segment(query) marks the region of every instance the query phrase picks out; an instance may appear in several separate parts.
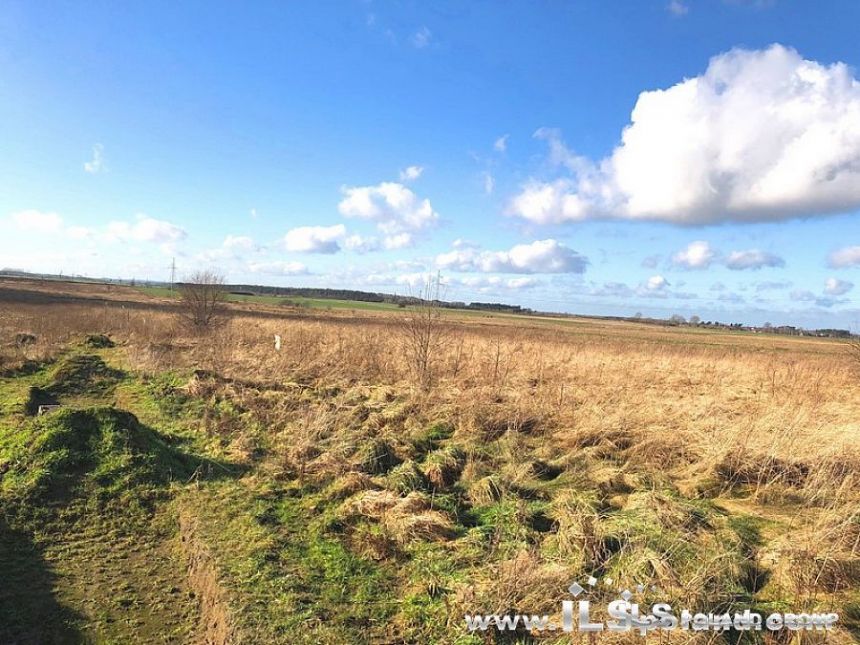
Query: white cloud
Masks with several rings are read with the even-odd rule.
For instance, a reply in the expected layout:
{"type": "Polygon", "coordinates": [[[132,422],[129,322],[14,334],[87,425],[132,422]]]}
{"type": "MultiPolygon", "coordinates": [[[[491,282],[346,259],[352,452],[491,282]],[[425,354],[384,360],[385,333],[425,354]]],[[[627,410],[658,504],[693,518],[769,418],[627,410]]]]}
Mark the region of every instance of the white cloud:
{"type": "Polygon", "coordinates": [[[725,260],[726,267],[732,270],[756,270],[766,267],[781,267],[785,266],[785,261],[780,257],[774,254],[755,249],[731,252],[725,260]]]}
{"type": "Polygon", "coordinates": [[[256,249],[256,246],[252,238],[245,236],[239,236],[227,235],[222,245],[226,249],[233,251],[252,251],[256,249]]]}
{"type": "Polygon", "coordinates": [[[831,277],[826,280],[825,286],[824,290],[826,294],[833,296],[840,296],[846,294],[853,288],[854,284],[850,282],[831,277]]]}
{"type": "Polygon", "coordinates": [[[109,239],[125,241],[149,242],[163,244],[177,243],[187,237],[187,232],[180,227],[165,220],[158,220],[142,214],[137,216],[137,220],[132,223],[121,221],[115,221],[108,224],[107,235],[109,239]]]}
{"type": "Polygon", "coordinates": [[[514,246],[509,251],[483,251],[473,248],[462,248],[438,255],[435,263],[441,268],[466,272],[503,273],[518,273],[522,274],[541,273],[584,273],[589,260],[575,251],[553,239],[548,239],[514,246]]]}
{"type": "Polygon", "coordinates": [[[706,269],[715,263],[721,263],[731,270],[758,270],[765,267],[785,267],[785,261],[778,255],[757,249],[734,251],[725,256],[705,241],[693,241],[685,248],[672,256],[672,262],[675,266],[686,269],[706,269]]]}
{"type": "Polygon", "coordinates": [[[672,258],[672,262],[676,265],[688,269],[704,269],[709,267],[716,257],[716,254],[707,241],[693,241],[685,249],[677,253],[672,258]]]}
{"type": "Polygon", "coordinates": [[[400,180],[403,182],[409,181],[413,181],[419,178],[423,174],[424,168],[421,166],[413,165],[406,168],[399,173],[400,180]]]}
{"type": "Polygon", "coordinates": [[[483,186],[485,194],[491,194],[494,192],[495,184],[495,180],[493,176],[490,172],[483,172],[483,186]]]}
{"type": "Polygon", "coordinates": [[[521,192],[513,198],[509,207],[509,212],[528,220],[537,224],[547,224],[563,222],[585,220],[589,213],[589,202],[573,192],[574,183],[566,179],[559,179],[549,183],[534,181],[527,183],[521,192]]]}
{"type": "Polygon", "coordinates": [[[348,250],[358,253],[365,253],[379,250],[380,247],[378,238],[372,237],[366,237],[356,234],[346,237],[344,240],[343,246],[348,250]]]}
{"type": "MultiPolygon", "coordinates": [[[[619,144],[610,156],[595,163],[568,153],[565,165],[572,175],[550,182],[531,180],[510,203],[511,213],[537,223],[554,223],[600,217],[661,220],[679,224],[701,224],[725,221],[762,221],[846,211],[860,206],[860,85],[844,63],[825,65],[802,58],[795,50],[776,44],[764,50],[733,50],[713,58],[703,75],[685,80],[667,89],[641,92],[619,144]]],[[[555,140],[543,130],[538,135],[549,140],[553,157],[564,151],[554,148],[555,140]]]]}
{"type": "Polygon", "coordinates": [[[318,253],[329,254],[338,252],[340,248],[338,240],[346,235],[346,228],[341,224],[326,227],[320,226],[308,226],[295,228],[288,231],[283,240],[286,250],[291,252],[318,253]]]}
{"type": "Polygon", "coordinates": [[[829,265],[834,268],[843,268],[856,265],[860,265],[860,246],[851,246],[836,250],[829,255],[828,260],[829,265]]]}
{"type": "Polygon", "coordinates": [[[646,288],[651,291],[657,291],[666,289],[669,285],[668,281],[664,277],[660,275],[656,275],[649,278],[646,283],[646,288]]]}
{"type": "Polygon", "coordinates": [[[408,273],[397,276],[394,280],[395,284],[405,285],[411,288],[422,288],[429,284],[432,280],[436,279],[432,275],[418,272],[414,273],[408,273]]]}
{"type": "Polygon", "coordinates": [[[795,290],[790,293],[790,298],[795,301],[804,302],[811,302],[816,300],[816,295],[808,290],[795,290]]]}
{"type": "Polygon", "coordinates": [[[458,238],[453,241],[451,246],[456,249],[477,249],[481,246],[475,242],[460,238],[458,238]]]}
{"type": "Polygon", "coordinates": [[[670,0],[667,6],[667,10],[674,15],[679,16],[686,15],[689,11],[689,7],[681,0],[670,0]]]}
{"type": "Polygon", "coordinates": [[[353,187],[342,187],[344,197],[337,207],[341,215],[374,221],[382,232],[389,235],[431,227],[437,223],[439,216],[433,209],[429,199],[421,199],[411,190],[402,184],[394,182],[383,182],[375,186],[353,187]]]}
{"type": "Polygon", "coordinates": [[[493,145],[494,151],[502,153],[507,150],[507,143],[509,138],[509,134],[505,134],[496,139],[493,145]]]}
{"type": "Polygon", "coordinates": [[[283,276],[308,275],[308,269],[304,264],[297,262],[275,261],[269,262],[255,262],[249,263],[248,268],[251,272],[272,275],[283,276]]]}
{"type": "Polygon", "coordinates": [[[63,227],[63,219],[57,213],[51,212],[45,212],[33,209],[12,213],[10,219],[18,229],[24,231],[44,234],[59,233],[63,227]]]}
{"type": "Polygon", "coordinates": [[[518,278],[513,278],[506,281],[506,286],[511,289],[525,289],[532,288],[540,284],[540,283],[537,279],[528,277],[520,277],[518,278]]]}
{"type": "Polygon", "coordinates": [[[496,293],[505,290],[511,290],[516,291],[530,289],[540,285],[541,283],[538,279],[530,277],[506,278],[495,276],[469,276],[461,278],[449,278],[449,284],[456,285],[476,290],[483,293],[496,293]]]}
{"type": "Polygon", "coordinates": [[[698,297],[693,293],[671,290],[669,282],[662,275],[654,275],[647,280],[638,284],[634,289],[624,283],[616,282],[608,282],[587,292],[590,296],[607,297],[618,299],[642,298],[667,300],[671,299],[688,300],[698,297]]]}
{"type": "Polygon", "coordinates": [[[252,238],[245,236],[239,236],[227,235],[220,247],[203,251],[197,255],[198,260],[205,262],[220,262],[239,259],[243,253],[259,251],[259,247],[255,244],[252,238]]]}
{"type": "Polygon", "coordinates": [[[383,247],[387,250],[395,250],[407,248],[413,245],[414,241],[412,234],[405,232],[384,237],[383,242],[383,247]]]}
{"type": "Polygon", "coordinates": [[[92,159],[89,161],[84,163],[83,165],[85,172],[92,174],[96,174],[105,170],[106,168],[104,154],[104,148],[102,144],[98,143],[93,146],[92,153],[92,159]]]}
{"type": "Polygon", "coordinates": [[[415,48],[422,49],[430,45],[432,38],[432,32],[426,26],[422,26],[419,30],[414,33],[410,39],[412,44],[415,48]]]}

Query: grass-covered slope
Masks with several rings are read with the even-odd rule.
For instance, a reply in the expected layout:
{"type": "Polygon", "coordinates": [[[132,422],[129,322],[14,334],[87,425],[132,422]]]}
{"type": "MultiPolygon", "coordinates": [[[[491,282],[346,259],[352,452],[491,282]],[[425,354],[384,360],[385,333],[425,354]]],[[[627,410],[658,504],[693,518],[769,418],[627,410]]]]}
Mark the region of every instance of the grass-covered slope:
{"type": "Polygon", "coordinates": [[[140,422],[134,414],[113,406],[117,388],[125,387],[132,378],[107,364],[101,356],[81,347],[27,375],[0,380],[4,409],[0,425],[0,564],[8,582],[0,587],[0,643],[132,642],[188,642],[197,631],[198,602],[188,582],[177,539],[178,526],[172,504],[177,489],[208,462],[170,445],[182,439],[165,436],[140,422]],[[60,409],[36,417],[33,399],[47,398],[60,409]]]}

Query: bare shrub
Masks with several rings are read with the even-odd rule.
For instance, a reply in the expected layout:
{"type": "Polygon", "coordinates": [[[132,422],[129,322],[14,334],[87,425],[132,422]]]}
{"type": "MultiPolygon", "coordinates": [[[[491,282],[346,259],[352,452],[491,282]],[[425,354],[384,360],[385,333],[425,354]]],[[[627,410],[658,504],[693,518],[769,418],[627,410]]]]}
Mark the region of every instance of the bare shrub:
{"type": "Polygon", "coordinates": [[[441,280],[438,275],[434,278],[429,276],[418,295],[419,303],[410,307],[400,320],[400,328],[403,339],[403,348],[411,373],[422,390],[428,390],[432,386],[434,369],[447,340],[447,335],[442,318],[440,298],[441,280]]]}
{"type": "Polygon", "coordinates": [[[210,328],[217,320],[222,311],[223,305],[226,298],[226,291],[224,287],[224,277],[216,272],[209,269],[192,274],[186,281],[179,285],[179,291],[182,304],[182,316],[194,329],[203,330],[210,328]]]}

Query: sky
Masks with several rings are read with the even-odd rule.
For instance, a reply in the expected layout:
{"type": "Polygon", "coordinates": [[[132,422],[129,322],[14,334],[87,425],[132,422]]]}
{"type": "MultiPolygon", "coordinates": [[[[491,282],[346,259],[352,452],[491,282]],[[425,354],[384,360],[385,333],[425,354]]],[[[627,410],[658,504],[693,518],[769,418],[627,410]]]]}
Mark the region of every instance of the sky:
{"type": "Polygon", "coordinates": [[[860,3],[771,0],[634,0],[611,2],[463,0],[362,0],[287,2],[0,2],[0,268],[141,280],[168,280],[174,260],[178,277],[213,268],[233,283],[328,287],[416,295],[427,275],[441,275],[449,300],[511,303],[542,310],[604,315],[699,316],[704,320],[860,329],[860,50],[855,43],[860,3]]]}

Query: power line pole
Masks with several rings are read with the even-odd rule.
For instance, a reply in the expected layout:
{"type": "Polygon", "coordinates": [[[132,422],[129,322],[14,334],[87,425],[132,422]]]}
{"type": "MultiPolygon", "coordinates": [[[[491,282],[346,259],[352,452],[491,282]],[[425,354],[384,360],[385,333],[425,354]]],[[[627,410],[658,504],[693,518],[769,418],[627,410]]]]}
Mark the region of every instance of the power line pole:
{"type": "Polygon", "coordinates": [[[173,256],[171,265],[170,286],[170,291],[173,291],[175,282],[176,265],[175,260],[173,256]]]}

